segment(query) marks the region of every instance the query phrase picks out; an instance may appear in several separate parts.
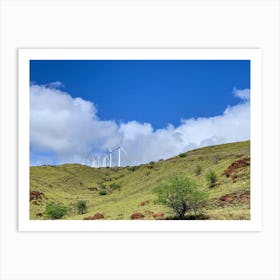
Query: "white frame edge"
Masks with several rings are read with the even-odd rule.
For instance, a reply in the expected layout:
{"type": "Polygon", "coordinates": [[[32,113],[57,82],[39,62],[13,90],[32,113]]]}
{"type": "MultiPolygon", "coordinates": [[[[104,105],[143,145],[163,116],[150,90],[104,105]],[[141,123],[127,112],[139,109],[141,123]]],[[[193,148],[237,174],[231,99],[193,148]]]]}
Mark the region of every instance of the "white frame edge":
{"type": "Polygon", "coordinates": [[[18,230],[21,231],[208,231],[262,231],[262,53],[261,49],[18,49],[18,99],[19,103],[18,124],[18,180],[19,184],[18,189],[18,230]],[[251,60],[251,220],[216,220],[174,221],[170,220],[166,221],[156,221],[100,220],[96,221],[74,220],[49,220],[37,221],[29,219],[29,88],[30,84],[29,77],[29,72],[30,60],[37,60],[35,59],[47,60],[51,59],[56,60],[104,60],[129,59],[178,60],[251,60]]]}

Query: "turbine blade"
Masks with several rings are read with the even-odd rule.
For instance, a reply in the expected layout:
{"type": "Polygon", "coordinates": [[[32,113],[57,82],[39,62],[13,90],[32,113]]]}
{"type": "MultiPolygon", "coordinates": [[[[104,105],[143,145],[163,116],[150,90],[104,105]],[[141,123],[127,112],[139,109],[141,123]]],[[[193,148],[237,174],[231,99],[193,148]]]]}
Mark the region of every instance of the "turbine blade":
{"type": "Polygon", "coordinates": [[[126,151],[121,145],[120,149],[122,149],[122,151],[126,154],[128,153],[126,151]]]}

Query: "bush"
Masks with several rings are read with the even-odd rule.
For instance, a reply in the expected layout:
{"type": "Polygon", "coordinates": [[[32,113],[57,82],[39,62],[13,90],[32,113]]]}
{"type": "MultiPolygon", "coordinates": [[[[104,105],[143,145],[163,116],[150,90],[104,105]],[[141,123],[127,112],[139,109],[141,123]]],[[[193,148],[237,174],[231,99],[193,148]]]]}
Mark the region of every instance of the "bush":
{"type": "Polygon", "coordinates": [[[128,168],[128,171],[133,172],[137,170],[140,166],[128,166],[127,170],[128,168]]]}
{"type": "Polygon", "coordinates": [[[112,183],[111,185],[110,183],[110,190],[112,191],[119,190],[120,192],[121,188],[120,184],[116,183],[112,183]]]}
{"type": "Polygon", "coordinates": [[[187,156],[187,154],[186,153],[182,153],[178,155],[180,156],[179,157],[183,158],[187,156]]]}
{"type": "Polygon", "coordinates": [[[196,176],[199,176],[201,173],[202,169],[201,165],[198,165],[196,166],[194,171],[196,176]]]}
{"type": "Polygon", "coordinates": [[[193,181],[188,178],[180,176],[174,176],[164,183],[158,186],[155,190],[158,196],[157,202],[166,206],[172,209],[176,215],[176,218],[181,219],[185,219],[185,215],[187,212],[194,213],[194,215],[200,214],[207,196],[207,193],[203,192],[197,184],[193,181]]]}
{"type": "Polygon", "coordinates": [[[67,212],[67,208],[61,204],[52,202],[53,203],[49,203],[46,205],[46,209],[45,211],[48,216],[54,219],[59,219],[63,217],[67,212]]]}
{"type": "Polygon", "coordinates": [[[83,214],[87,213],[87,208],[88,210],[87,203],[85,200],[79,200],[77,203],[77,209],[79,214],[83,214]]]}
{"type": "Polygon", "coordinates": [[[99,194],[100,195],[107,195],[107,191],[105,186],[104,186],[100,189],[99,194]]]}
{"type": "Polygon", "coordinates": [[[206,175],[206,179],[208,183],[209,187],[214,187],[216,183],[218,178],[217,177],[216,173],[214,171],[210,170],[206,175]]]}
{"type": "Polygon", "coordinates": [[[156,162],[152,161],[147,165],[147,168],[152,169],[155,167],[155,163],[156,162]]]}

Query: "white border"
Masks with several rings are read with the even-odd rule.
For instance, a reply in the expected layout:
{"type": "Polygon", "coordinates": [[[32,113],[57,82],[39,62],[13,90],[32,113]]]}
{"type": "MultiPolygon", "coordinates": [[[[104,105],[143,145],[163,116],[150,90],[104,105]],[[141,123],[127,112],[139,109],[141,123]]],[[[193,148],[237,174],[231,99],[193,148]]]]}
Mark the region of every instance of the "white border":
{"type": "Polygon", "coordinates": [[[18,52],[18,84],[19,106],[18,122],[19,126],[18,131],[19,135],[18,144],[19,157],[18,166],[19,173],[18,180],[19,184],[18,189],[18,230],[21,231],[262,231],[262,225],[262,125],[262,94],[261,90],[262,86],[261,82],[262,78],[261,49],[20,49],[18,52]],[[212,220],[196,221],[131,221],[124,220],[116,221],[110,221],[106,220],[98,221],[49,220],[39,221],[29,220],[29,62],[36,59],[45,60],[55,59],[64,60],[111,60],[115,59],[130,60],[134,59],[143,60],[208,60],[251,60],[251,220],[233,221],[229,220],[223,221],[212,220]]]}

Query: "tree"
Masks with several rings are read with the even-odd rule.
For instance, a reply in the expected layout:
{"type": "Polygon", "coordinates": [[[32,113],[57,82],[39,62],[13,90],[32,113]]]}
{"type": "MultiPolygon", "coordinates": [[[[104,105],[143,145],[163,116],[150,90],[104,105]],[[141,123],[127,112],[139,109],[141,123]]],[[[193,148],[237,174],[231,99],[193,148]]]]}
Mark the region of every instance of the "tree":
{"type": "Polygon", "coordinates": [[[88,203],[84,200],[80,200],[77,202],[77,206],[78,212],[79,214],[83,214],[87,213],[87,207],[88,209],[87,204],[88,203]]]}
{"type": "Polygon", "coordinates": [[[203,191],[200,188],[195,182],[186,177],[180,176],[173,176],[168,180],[157,187],[155,190],[158,196],[158,203],[165,205],[173,210],[176,215],[178,219],[185,219],[185,214],[188,212],[192,212],[196,215],[202,210],[207,194],[203,191]]]}
{"type": "Polygon", "coordinates": [[[206,175],[206,179],[208,183],[209,187],[214,187],[217,181],[217,177],[216,173],[212,170],[210,170],[206,175]]]}

